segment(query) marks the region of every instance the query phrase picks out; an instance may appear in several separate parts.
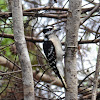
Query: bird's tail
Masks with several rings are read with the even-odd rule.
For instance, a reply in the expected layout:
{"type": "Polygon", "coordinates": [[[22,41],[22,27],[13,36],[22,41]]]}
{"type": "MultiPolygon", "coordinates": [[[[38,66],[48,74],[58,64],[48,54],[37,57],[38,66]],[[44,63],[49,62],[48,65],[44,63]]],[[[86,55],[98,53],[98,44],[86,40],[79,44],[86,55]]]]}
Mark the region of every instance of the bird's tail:
{"type": "Polygon", "coordinates": [[[63,77],[60,73],[58,69],[57,68],[56,66],[54,69],[53,67],[53,70],[57,76],[58,76],[62,83],[66,91],[67,91],[67,85],[63,77]]]}
{"type": "Polygon", "coordinates": [[[59,74],[58,76],[62,83],[66,91],[67,91],[67,85],[63,77],[59,74]]]}
{"type": "Polygon", "coordinates": [[[64,79],[64,74],[63,65],[62,61],[57,61],[56,68],[57,66],[58,72],[58,76],[60,79],[65,89],[66,91],[67,89],[67,85],[64,79]]]}

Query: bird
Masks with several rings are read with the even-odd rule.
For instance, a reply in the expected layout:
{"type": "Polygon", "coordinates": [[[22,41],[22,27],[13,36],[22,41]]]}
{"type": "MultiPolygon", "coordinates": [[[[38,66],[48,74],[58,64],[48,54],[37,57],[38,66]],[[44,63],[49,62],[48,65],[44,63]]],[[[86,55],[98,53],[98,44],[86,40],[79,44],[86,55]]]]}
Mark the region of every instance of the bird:
{"type": "Polygon", "coordinates": [[[43,31],[44,35],[43,50],[46,57],[48,61],[51,68],[57,76],[58,76],[62,83],[65,89],[66,90],[67,90],[67,86],[65,81],[63,77],[64,77],[63,68],[63,64],[62,60],[63,60],[64,51],[62,50],[62,46],[60,41],[57,35],[56,36],[56,32],[60,30],[60,28],[57,28],[53,26],[48,26],[44,28],[43,31]]]}

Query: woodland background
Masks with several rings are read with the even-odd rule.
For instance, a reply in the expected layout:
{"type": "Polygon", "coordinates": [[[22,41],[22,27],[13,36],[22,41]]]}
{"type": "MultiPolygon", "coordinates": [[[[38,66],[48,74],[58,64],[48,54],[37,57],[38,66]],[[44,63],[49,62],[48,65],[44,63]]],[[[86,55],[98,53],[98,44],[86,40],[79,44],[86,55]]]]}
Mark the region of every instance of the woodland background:
{"type": "MultiPolygon", "coordinates": [[[[60,81],[57,77],[49,67],[48,63],[43,53],[42,47],[43,39],[43,34],[42,32],[44,27],[49,25],[53,25],[59,27],[61,27],[61,29],[57,34],[62,43],[63,47],[63,49],[65,48],[64,44],[66,35],[66,23],[68,14],[68,8],[69,0],[44,0],[32,0],[22,0],[23,15],[24,25],[24,32],[27,43],[28,50],[32,66],[32,67],[34,82],[35,99],[38,100],[54,100],[65,99],[65,94],[64,89],[60,81]]],[[[92,92],[96,84],[98,83],[97,92],[97,98],[95,99],[99,100],[100,98],[100,90],[99,88],[100,84],[99,69],[100,64],[98,63],[97,62],[97,55],[99,44],[100,38],[99,40],[100,28],[100,7],[99,0],[82,0],[82,7],[81,11],[80,20],[81,21],[78,33],[78,48],[76,58],[77,56],[77,66],[78,88],[78,99],[81,100],[91,100],[92,95],[93,96],[92,92]]],[[[16,48],[14,41],[13,26],[11,8],[11,4],[10,0],[0,0],[0,100],[23,100],[23,92],[22,77],[20,64],[16,48]]],[[[98,59],[100,59],[100,56],[98,52],[98,59]]]]}

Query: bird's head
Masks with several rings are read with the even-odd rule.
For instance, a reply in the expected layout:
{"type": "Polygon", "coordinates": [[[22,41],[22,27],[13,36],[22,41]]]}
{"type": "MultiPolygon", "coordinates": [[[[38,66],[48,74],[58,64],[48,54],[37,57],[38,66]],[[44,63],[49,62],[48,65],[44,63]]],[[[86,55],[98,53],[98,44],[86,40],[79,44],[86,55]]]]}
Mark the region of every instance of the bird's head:
{"type": "Polygon", "coordinates": [[[59,28],[57,28],[53,26],[47,26],[49,27],[45,27],[43,30],[44,35],[49,35],[54,33],[58,31],[59,30],[61,29],[59,28]]]}

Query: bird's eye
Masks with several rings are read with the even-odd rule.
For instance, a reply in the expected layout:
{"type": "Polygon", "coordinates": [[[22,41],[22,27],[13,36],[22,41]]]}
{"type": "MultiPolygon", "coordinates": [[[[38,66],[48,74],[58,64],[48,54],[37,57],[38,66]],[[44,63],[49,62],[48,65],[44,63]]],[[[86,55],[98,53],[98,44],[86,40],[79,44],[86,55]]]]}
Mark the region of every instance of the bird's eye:
{"type": "Polygon", "coordinates": [[[49,31],[49,29],[43,29],[43,33],[45,33],[49,31]]]}
{"type": "Polygon", "coordinates": [[[49,28],[49,31],[53,30],[51,29],[53,28],[49,28]]]}
{"type": "Polygon", "coordinates": [[[45,33],[52,30],[52,28],[48,28],[50,29],[43,29],[43,33],[45,33]]]}

